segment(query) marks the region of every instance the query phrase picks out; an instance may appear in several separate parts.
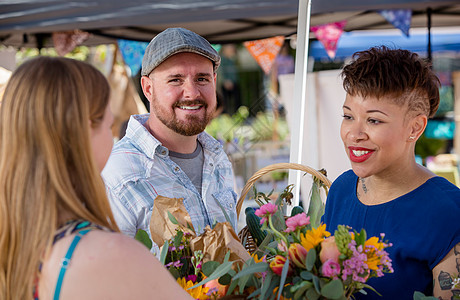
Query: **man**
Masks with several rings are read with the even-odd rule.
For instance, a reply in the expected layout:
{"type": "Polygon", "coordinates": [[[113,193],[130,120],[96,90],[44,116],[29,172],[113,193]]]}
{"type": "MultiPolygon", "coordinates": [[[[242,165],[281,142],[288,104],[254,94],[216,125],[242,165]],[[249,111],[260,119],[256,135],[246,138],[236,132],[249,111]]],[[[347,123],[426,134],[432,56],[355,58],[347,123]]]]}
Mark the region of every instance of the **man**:
{"type": "MultiPolygon", "coordinates": [[[[150,103],[150,114],[131,116],[125,135],[114,147],[109,160],[102,174],[106,185],[114,216],[121,231],[126,234],[134,237],[138,229],[143,229],[151,236],[149,226],[155,198],[159,195],[172,198],[184,198],[183,203],[191,218],[195,230],[199,235],[207,225],[226,221],[226,213],[236,231],[236,195],[233,189],[233,173],[231,164],[221,145],[204,131],[216,108],[216,72],[220,62],[220,56],[204,38],[191,31],[181,28],[168,28],[152,39],[146,50],[142,63],[141,84],[143,92],[150,103]]],[[[158,246],[154,244],[152,251],[158,253],[158,246]]]]}

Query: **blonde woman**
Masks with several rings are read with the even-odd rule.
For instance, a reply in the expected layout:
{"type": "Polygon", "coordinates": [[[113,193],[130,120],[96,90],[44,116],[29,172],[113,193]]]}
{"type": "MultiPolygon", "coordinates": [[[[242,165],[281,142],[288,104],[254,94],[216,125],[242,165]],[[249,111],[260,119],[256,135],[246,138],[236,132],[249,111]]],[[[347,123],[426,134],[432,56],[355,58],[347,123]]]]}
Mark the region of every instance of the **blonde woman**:
{"type": "Polygon", "coordinates": [[[144,246],[131,238],[120,234],[111,212],[100,173],[108,158],[113,144],[111,130],[113,118],[109,108],[109,86],[103,75],[93,67],[83,62],[62,58],[38,57],[23,64],[12,74],[2,99],[0,124],[0,299],[7,299],[122,299],[189,299],[188,295],[175,282],[173,278],[144,246]]]}

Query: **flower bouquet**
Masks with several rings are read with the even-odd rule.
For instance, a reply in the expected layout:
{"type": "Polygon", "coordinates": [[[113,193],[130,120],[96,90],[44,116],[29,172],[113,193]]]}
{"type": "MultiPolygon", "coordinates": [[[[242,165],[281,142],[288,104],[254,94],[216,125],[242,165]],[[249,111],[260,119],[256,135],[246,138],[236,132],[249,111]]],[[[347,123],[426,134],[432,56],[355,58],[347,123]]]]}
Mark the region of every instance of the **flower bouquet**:
{"type": "MultiPolygon", "coordinates": [[[[365,230],[361,230],[359,233],[346,226],[339,226],[332,237],[326,230],[326,225],[322,224],[315,228],[310,225],[310,218],[304,213],[300,213],[285,220],[286,229],[282,231],[274,227],[273,220],[279,209],[277,205],[268,202],[255,212],[261,219],[262,229],[272,233],[275,237],[275,247],[266,247],[272,257],[263,284],[264,285],[278,286],[278,295],[286,298],[301,299],[325,299],[349,299],[355,293],[360,291],[366,293],[363,288],[374,289],[365,283],[372,277],[381,277],[387,272],[393,272],[391,261],[385,249],[392,245],[383,240],[384,236],[367,238],[365,230]]],[[[260,291],[262,299],[268,299],[268,294],[263,295],[263,286],[260,291]]]]}

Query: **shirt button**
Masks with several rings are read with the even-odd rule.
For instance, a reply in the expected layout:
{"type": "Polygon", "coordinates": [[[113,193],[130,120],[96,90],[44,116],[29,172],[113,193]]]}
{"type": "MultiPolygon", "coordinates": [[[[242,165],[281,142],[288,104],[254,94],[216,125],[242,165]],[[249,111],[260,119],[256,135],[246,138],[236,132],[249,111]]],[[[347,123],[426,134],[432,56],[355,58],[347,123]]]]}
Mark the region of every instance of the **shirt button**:
{"type": "Polygon", "coordinates": [[[161,153],[162,155],[166,155],[166,150],[162,150],[161,153]]]}
{"type": "Polygon", "coordinates": [[[212,167],[213,167],[213,163],[208,164],[212,167]]]}
{"type": "Polygon", "coordinates": [[[177,173],[179,171],[179,167],[175,167],[174,169],[177,173]]]}
{"type": "Polygon", "coordinates": [[[230,207],[231,208],[233,208],[233,204],[231,202],[230,207]]]}

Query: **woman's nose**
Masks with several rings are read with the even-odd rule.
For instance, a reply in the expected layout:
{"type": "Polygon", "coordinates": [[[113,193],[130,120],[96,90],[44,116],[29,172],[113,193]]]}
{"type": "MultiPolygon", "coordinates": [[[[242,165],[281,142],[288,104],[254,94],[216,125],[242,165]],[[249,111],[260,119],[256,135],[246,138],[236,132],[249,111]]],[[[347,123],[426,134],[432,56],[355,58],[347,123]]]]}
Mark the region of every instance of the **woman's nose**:
{"type": "Polygon", "coordinates": [[[368,136],[364,127],[360,124],[357,124],[357,123],[350,126],[349,131],[349,135],[350,137],[353,141],[364,140],[368,138],[368,136]]]}

